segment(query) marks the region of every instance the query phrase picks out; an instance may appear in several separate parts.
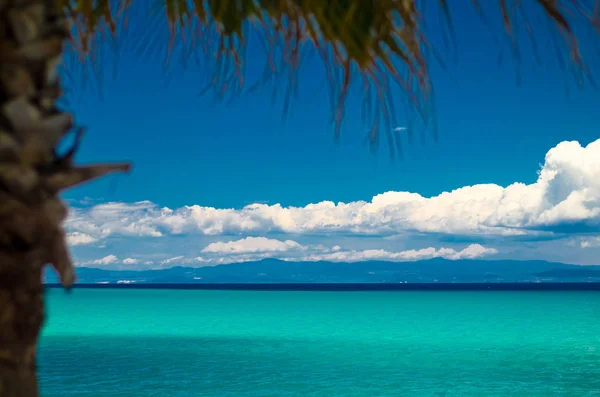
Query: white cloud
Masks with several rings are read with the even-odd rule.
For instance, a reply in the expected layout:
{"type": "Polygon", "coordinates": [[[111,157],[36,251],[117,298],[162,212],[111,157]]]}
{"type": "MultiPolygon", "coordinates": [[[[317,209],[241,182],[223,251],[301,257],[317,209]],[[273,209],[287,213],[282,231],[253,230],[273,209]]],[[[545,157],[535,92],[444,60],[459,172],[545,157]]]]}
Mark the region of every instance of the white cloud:
{"type": "MultiPolygon", "coordinates": [[[[308,252],[303,250],[292,255],[276,256],[280,259],[288,261],[319,261],[342,262],[356,262],[374,260],[399,262],[408,261],[415,261],[440,257],[451,260],[468,259],[474,259],[498,253],[497,249],[485,247],[479,244],[472,244],[459,251],[452,248],[438,248],[430,247],[417,250],[408,250],[395,252],[379,249],[357,250],[345,250],[338,246],[329,249],[324,247],[318,248],[308,252]]],[[[220,255],[212,257],[204,256],[200,256],[186,262],[190,263],[196,262],[205,265],[214,265],[254,261],[263,259],[273,257],[274,252],[256,252],[252,253],[246,253],[239,255],[220,255]]]]}
{"type": "Polygon", "coordinates": [[[84,262],[80,264],[83,265],[106,265],[113,264],[117,262],[118,262],[118,258],[114,255],[111,254],[104,257],[100,259],[84,262]]]}
{"type": "Polygon", "coordinates": [[[371,260],[408,261],[412,261],[428,259],[439,257],[455,260],[462,259],[473,259],[485,255],[496,254],[497,250],[490,248],[486,248],[478,244],[473,244],[460,251],[449,248],[441,248],[437,249],[432,247],[416,250],[409,250],[398,252],[391,252],[384,250],[343,251],[331,254],[319,255],[314,255],[306,259],[309,260],[320,260],[353,262],[371,260]]]}
{"type": "Polygon", "coordinates": [[[156,222],[150,217],[139,217],[146,211],[155,211],[156,205],[148,201],[133,203],[111,203],[99,204],[86,209],[72,208],[66,223],[68,229],[94,236],[99,239],[115,234],[130,236],[143,236],[158,237],[163,236],[161,232],[157,230],[156,222]]]}
{"type": "Polygon", "coordinates": [[[478,244],[471,244],[462,250],[458,251],[451,248],[441,248],[437,249],[432,247],[416,250],[409,250],[397,252],[392,252],[379,249],[374,249],[358,251],[337,251],[332,253],[318,254],[313,254],[303,258],[300,260],[307,261],[355,262],[374,260],[389,261],[415,261],[435,258],[439,257],[452,260],[467,259],[473,259],[484,256],[496,254],[498,251],[493,248],[487,248],[478,244]]]}
{"type": "Polygon", "coordinates": [[[97,239],[87,234],[81,232],[75,231],[76,232],[68,233],[67,236],[67,243],[72,246],[79,245],[84,245],[91,244],[97,241],[97,239]]]}
{"type": "Polygon", "coordinates": [[[212,243],[205,247],[201,252],[206,253],[239,254],[247,253],[270,252],[286,252],[292,250],[302,249],[304,247],[297,242],[290,240],[283,241],[262,237],[249,237],[238,240],[226,242],[218,242],[212,243]]]}
{"type": "Polygon", "coordinates": [[[582,238],[580,241],[580,247],[583,248],[590,248],[599,247],[600,245],[600,236],[595,236],[587,238],[582,238]]]}
{"type": "MultiPolygon", "coordinates": [[[[276,253],[270,252],[265,253],[258,253],[222,256],[216,256],[212,257],[204,256],[199,256],[185,261],[186,264],[190,266],[198,265],[203,266],[213,266],[226,264],[248,262],[259,261],[264,259],[273,258],[276,256],[276,253]]],[[[277,258],[284,260],[284,259],[289,260],[289,258],[277,258]]]]}
{"type": "Polygon", "coordinates": [[[202,255],[196,257],[176,256],[160,261],[158,266],[151,266],[155,263],[151,261],[142,262],[133,258],[126,258],[121,261],[114,255],[109,255],[102,258],[81,263],[80,265],[112,265],[120,263],[128,265],[146,265],[140,268],[163,268],[177,265],[194,266],[211,266],[234,263],[257,261],[269,258],[275,258],[286,261],[313,261],[354,262],[374,260],[399,262],[406,261],[415,261],[439,257],[452,260],[465,259],[473,259],[485,256],[496,254],[498,250],[477,244],[472,244],[460,250],[452,248],[438,248],[430,247],[416,250],[392,251],[377,249],[356,250],[343,248],[337,245],[330,247],[319,245],[302,245],[290,240],[284,241],[262,238],[254,238],[210,244],[201,251],[202,255]]]}
{"type": "Polygon", "coordinates": [[[162,265],[169,264],[175,262],[182,261],[184,258],[184,256],[176,256],[164,260],[159,263],[162,265]]]}
{"type": "Polygon", "coordinates": [[[292,240],[287,240],[283,241],[264,237],[249,237],[226,242],[215,242],[208,245],[200,251],[206,256],[200,256],[193,259],[188,259],[183,262],[187,264],[200,263],[204,265],[213,265],[263,260],[262,259],[292,255],[308,250],[317,250],[321,251],[328,250],[324,247],[319,245],[315,246],[304,246],[292,240]]]}
{"type": "Polygon", "coordinates": [[[252,204],[239,209],[222,209],[193,205],[177,209],[161,208],[150,202],[100,204],[87,209],[76,209],[66,223],[69,230],[100,238],[112,235],[159,237],[165,234],[198,233],[208,235],[235,234],[262,234],[272,232],[295,234],[320,233],[343,233],[389,235],[408,233],[437,233],[461,235],[516,236],[531,234],[550,233],[558,227],[568,225],[583,225],[594,228],[600,227],[600,139],[583,148],[578,142],[562,142],[548,152],[536,182],[528,185],[518,182],[506,187],[490,184],[468,186],[427,198],[416,193],[391,191],[374,196],[370,201],[358,201],[347,203],[324,201],[300,207],[284,207],[279,204],[252,204]]]}

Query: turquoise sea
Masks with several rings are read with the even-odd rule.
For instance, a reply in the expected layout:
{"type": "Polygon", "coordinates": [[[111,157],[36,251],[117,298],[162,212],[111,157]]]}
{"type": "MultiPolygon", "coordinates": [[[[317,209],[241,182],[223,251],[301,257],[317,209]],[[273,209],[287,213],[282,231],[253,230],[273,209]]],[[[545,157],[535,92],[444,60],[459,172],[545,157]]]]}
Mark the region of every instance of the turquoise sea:
{"type": "Polygon", "coordinates": [[[317,292],[79,289],[69,294],[53,288],[48,294],[48,319],[40,347],[39,367],[42,397],[91,396],[349,396],[600,396],[600,292],[407,292],[317,292]]]}

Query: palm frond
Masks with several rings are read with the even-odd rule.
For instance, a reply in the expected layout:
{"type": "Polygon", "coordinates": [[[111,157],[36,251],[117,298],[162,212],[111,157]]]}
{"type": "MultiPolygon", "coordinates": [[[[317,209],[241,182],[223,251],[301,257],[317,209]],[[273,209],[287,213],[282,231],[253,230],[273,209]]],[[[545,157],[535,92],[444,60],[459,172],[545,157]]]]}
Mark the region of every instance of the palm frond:
{"type": "MultiPolygon", "coordinates": [[[[161,0],[162,16],[170,27],[172,39],[169,52],[178,34],[195,42],[200,41],[205,57],[214,59],[213,77],[205,89],[220,97],[227,93],[240,94],[254,89],[272,78],[286,78],[289,86],[288,94],[296,90],[296,78],[301,59],[302,49],[307,47],[319,54],[326,68],[332,95],[332,119],[338,137],[351,82],[358,80],[357,86],[364,89],[365,104],[363,108],[368,116],[371,142],[376,142],[381,119],[388,125],[395,112],[392,99],[393,86],[398,87],[404,92],[417,116],[427,125],[432,104],[427,54],[435,50],[426,36],[422,11],[425,3],[436,4],[447,26],[448,35],[453,38],[452,7],[465,6],[465,2],[400,0],[161,0]],[[267,52],[265,74],[255,83],[246,82],[244,69],[249,31],[258,32],[267,52]]],[[[535,3],[561,39],[558,51],[569,51],[569,64],[573,65],[581,82],[589,75],[580,53],[576,35],[570,21],[578,21],[600,32],[599,0],[594,6],[583,0],[535,0],[531,2],[516,0],[497,0],[496,4],[515,56],[519,54],[514,31],[523,26],[531,36],[531,25],[524,11],[525,3],[535,3]]],[[[117,7],[108,0],[57,0],[59,8],[66,12],[75,27],[74,40],[84,55],[98,32],[107,28],[114,32],[120,17],[128,8],[132,0],[122,0],[117,7]]],[[[471,4],[484,20],[483,5],[479,0],[471,0],[471,4]]]]}

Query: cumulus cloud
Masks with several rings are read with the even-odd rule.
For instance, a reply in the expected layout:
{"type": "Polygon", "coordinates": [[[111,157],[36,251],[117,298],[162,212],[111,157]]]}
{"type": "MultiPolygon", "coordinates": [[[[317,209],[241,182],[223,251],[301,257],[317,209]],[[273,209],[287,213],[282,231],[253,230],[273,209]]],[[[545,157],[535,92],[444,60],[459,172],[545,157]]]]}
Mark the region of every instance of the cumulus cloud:
{"type": "Polygon", "coordinates": [[[296,255],[301,252],[309,250],[314,251],[327,251],[326,247],[319,245],[314,245],[304,246],[293,240],[287,240],[283,241],[275,239],[262,237],[248,237],[240,239],[224,242],[215,242],[208,245],[200,251],[203,255],[192,259],[185,259],[184,263],[188,264],[195,263],[199,263],[212,265],[252,261],[257,261],[263,259],[277,257],[287,257],[290,255],[296,255]]]}
{"type": "Polygon", "coordinates": [[[163,234],[157,229],[157,225],[154,219],[156,216],[140,216],[145,213],[151,214],[156,210],[156,205],[148,201],[133,203],[120,203],[116,202],[100,204],[84,209],[73,207],[66,222],[67,229],[99,238],[103,238],[113,234],[117,234],[129,236],[142,236],[159,237],[163,234]]]}
{"type": "Polygon", "coordinates": [[[118,258],[114,255],[111,254],[99,259],[90,261],[84,262],[80,265],[107,265],[114,264],[118,262],[118,258]]]}
{"type": "Polygon", "coordinates": [[[353,262],[373,260],[394,261],[414,261],[439,257],[452,260],[465,259],[473,259],[498,253],[497,249],[485,247],[479,244],[472,244],[459,251],[452,248],[438,248],[430,247],[417,250],[408,250],[395,252],[379,249],[355,250],[348,250],[336,245],[330,248],[322,245],[303,245],[291,240],[284,241],[259,237],[251,237],[233,241],[212,243],[200,251],[206,255],[197,257],[192,260],[180,257],[177,259],[189,263],[195,262],[212,265],[252,261],[275,257],[289,261],[316,261],[353,262]]]}
{"type": "Polygon", "coordinates": [[[201,252],[206,253],[239,254],[265,252],[286,252],[292,250],[302,249],[304,247],[297,242],[290,240],[283,241],[262,237],[248,237],[239,240],[226,242],[218,242],[212,243],[205,247],[201,252]]]}
{"type": "Polygon", "coordinates": [[[81,232],[75,231],[76,232],[68,233],[67,236],[67,243],[72,246],[80,245],[84,245],[91,244],[97,241],[97,239],[87,234],[81,232]]]}
{"type": "MultiPolygon", "coordinates": [[[[408,250],[395,252],[379,249],[357,250],[345,250],[338,246],[331,248],[315,246],[308,250],[303,250],[292,255],[276,256],[280,259],[288,261],[319,261],[342,262],[356,262],[374,260],[399,262],[408,261],[415,261],[440,257],[451,260],[468,259],[474,259],[498,253],[497,249],[485,247],[479,244],[471,244],[461,250],[456,250],[452,248],[438,248],[430,247],[417,250],[408,250]]],[[[268,258],[273,256],[274,252],[255,252],[233,255],[208,257],[200,256],[186,262],[191,263],[196,262],[206,265],[213,265],[255,261],[268,258]]]]}
{"type": "MultiPolygon", "coordinates": [[[[576,233],[579,228],[600,229],[600,139],[583,148],[578,142],[562,142],[547,153],[536,182],[529,185],[517,182],[507,187],[491,184],[467,186],[431,197],[424,197],[416,193],[391,191],[374,196],[370,201],[357,201],[347,203],[324,201],[300,207],[285,207],[278,204],[252,204],[239,209],[221,209],[197,205],[186,206],[176,209],[164,208],[147,201],[135,203],[109,203],[74,210],[67,222],[69,230],[100,238],[112,235],[159,237],[165,234],[198,233],[206,235],[283,233],[296,234],[321,233],[339,233],[370,234],[386,236],[409,232],[479,236],[517,236],[564,231],[567,226],[569,232],[576,233]]],[[[248,249],[230,246],[216,246],[210,249],[248,249]]],[[[244,248],[260,242],[246,241],[244,248]]]]}
{"type": "MultiPolygon", "coordinates": [[[[266,253],[261,253],[245,254],[222,256],[198,256],[194,258],[185,259],[183,263],[190,266],[212,266],[236,263],[259,261],[265,259],[276,257],[275,253],[268,252],[266,253]]],[[[286,260],[291,260],[291,258],[281,257],[277,257],[277,259],[286,260]]]]}
{"type": "Polygon", "coordinates": [[[127,258],[121,261],[114,255],[109,255],[103,258],[82,263],[82,265],[111,265],[120,263],[130,265],[146,265],[142,268],[162,268],[180,265],[189,266],[209,266],[262,260],[268,258],[275,258],[286,261],[319,261],[342,262],[356,262],[374,260],[398,262],[423,260],[439,257],[452,260],[465,259],[473,259],[496,254],[498,250],[477,244],[471,244],[460,250],[452,248],[436,248],[432,247],[400,251],[391,251],[380,249],[355,250],[343,248],[338,245],[331,247],[320,245],[302,245],[294,241],[288,240],[284,241],[264,238],[245,238],[240,240],[216,243],[212,243],[201,250],[202,255],[194,257],[187,257],[183,255],[168,258],[161,261],[155,267],[152,261],[143,262],[133,258],[127,258]]]}
{"type": "Polygon", "coordinates": [[[487,248],[478,244],[472,244],[459,251],[451,248],[441,248],[437,249],[432,247],[416,250],[409,250],[397,252],[392,252],[380,249],[374,249],[358,251],[338,251],[331,253],[317,254],[313,254],[303,258],[300,260],[307,261],[353,262],[374,260],[391,261],[415,261],[435,258],[439,257],[452,260],[467,259],[473,259],[498,253],[497,249],[491,248],[487,248]]]}

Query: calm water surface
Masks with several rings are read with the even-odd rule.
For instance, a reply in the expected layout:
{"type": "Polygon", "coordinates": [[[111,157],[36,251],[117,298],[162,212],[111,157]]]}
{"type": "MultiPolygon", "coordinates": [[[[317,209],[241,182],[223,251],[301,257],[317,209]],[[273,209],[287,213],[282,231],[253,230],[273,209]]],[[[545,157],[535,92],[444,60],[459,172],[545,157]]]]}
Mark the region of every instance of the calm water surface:
{"type": "Polygon", "coordinates": [[[224,396],[600,396],[600,292],[321,292],[77,289],[71,295],[55,289],[48,293],[48,321],[42,338],[39,362],[42,396],[224,396]]]}

